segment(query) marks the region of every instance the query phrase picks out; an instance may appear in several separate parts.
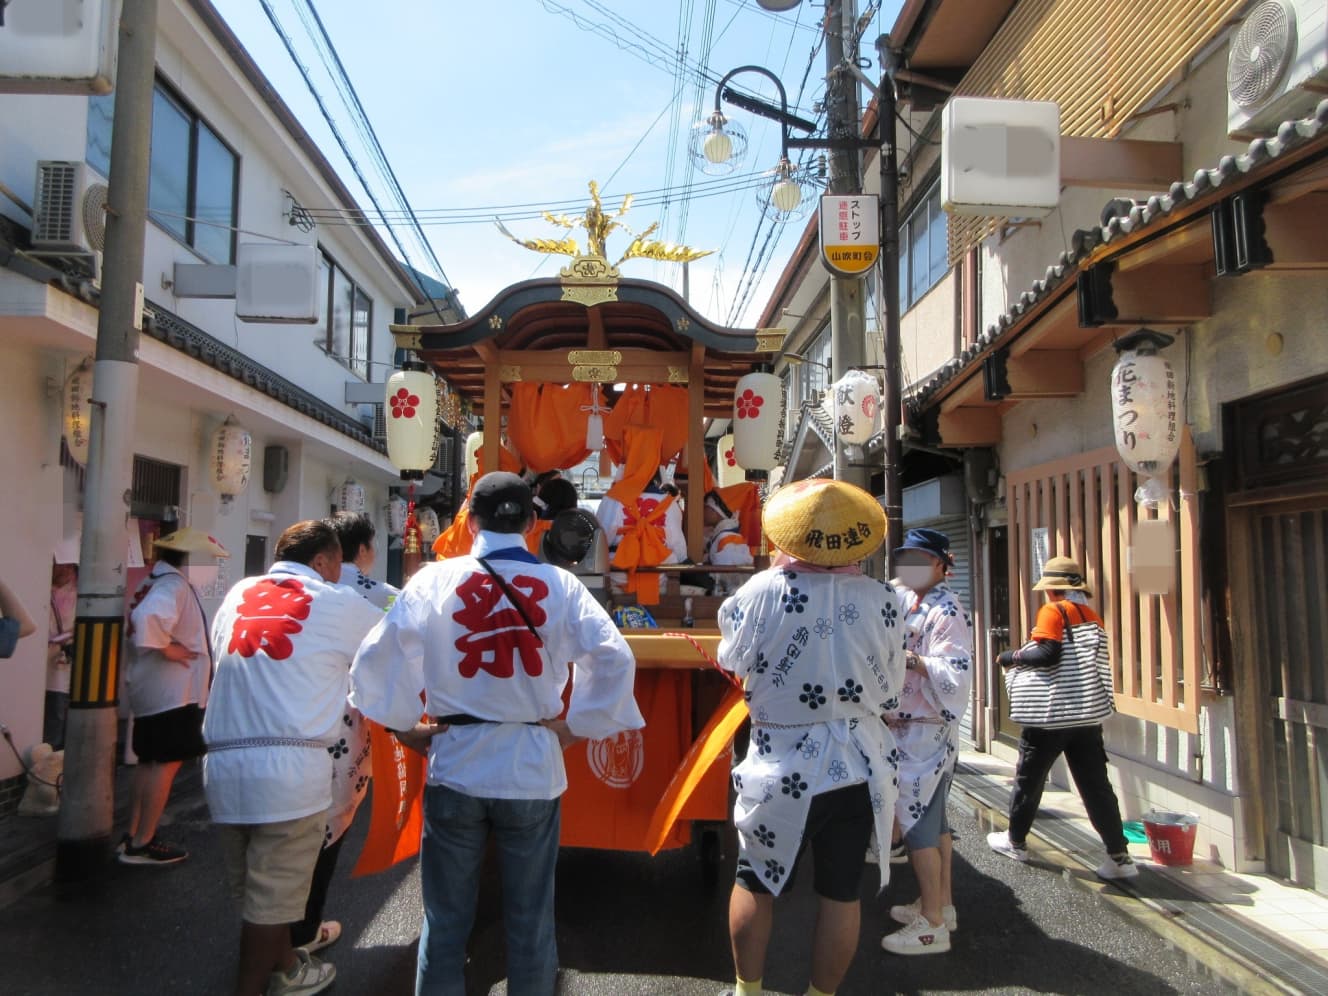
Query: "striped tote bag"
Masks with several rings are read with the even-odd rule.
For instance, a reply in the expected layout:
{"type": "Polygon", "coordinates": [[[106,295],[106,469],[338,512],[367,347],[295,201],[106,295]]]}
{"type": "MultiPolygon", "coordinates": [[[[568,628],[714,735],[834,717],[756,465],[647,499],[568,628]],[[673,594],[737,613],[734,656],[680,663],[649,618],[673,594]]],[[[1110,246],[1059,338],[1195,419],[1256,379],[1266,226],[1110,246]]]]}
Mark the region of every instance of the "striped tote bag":
{"type": "Polygon", "coordinates": [[[1058,662],[1047,667],[1015,666],[1008,669],[1006,677],[1011,719],[1024,726],[1051,728],[1089,725],[1099,722],[1114,712],[1112,676],[1106,632],[1097,622],[1087,620],[1072,625],[1064,608],[1058,606],[1064,621],[1064,637],[1058,662]]]}

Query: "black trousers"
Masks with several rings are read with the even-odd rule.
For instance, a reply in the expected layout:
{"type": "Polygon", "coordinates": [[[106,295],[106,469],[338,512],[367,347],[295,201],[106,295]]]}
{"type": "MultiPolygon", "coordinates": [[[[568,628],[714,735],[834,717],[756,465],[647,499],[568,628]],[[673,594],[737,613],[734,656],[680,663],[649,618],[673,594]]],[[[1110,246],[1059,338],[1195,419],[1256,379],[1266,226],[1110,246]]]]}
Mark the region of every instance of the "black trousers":
{"type": "Polygon", "coordinates": [[[1061,729],[1024,728],[1019,742],[1019,756],[1010,805],[1009,840],[1015,844],[1023,844],[1035,819],[1049,772],[1057,758],[1063,753],[1090,820],[1110,855],[1125,853],[1129,850],[1123,831],[1119,805],[1108,777],[1102,725],[1094,725],[1061,729]]]}
{"type": "Polygon", "coordinates": [[[329,886],[334,875],[341,846],[347,836],[344,832],[334,843],[321,849],[314,871],[306,906],[305,917],[302,921],[291,924],[291,939],[293,947],[301,947],[313,941],[318,935],[329,886]]]}

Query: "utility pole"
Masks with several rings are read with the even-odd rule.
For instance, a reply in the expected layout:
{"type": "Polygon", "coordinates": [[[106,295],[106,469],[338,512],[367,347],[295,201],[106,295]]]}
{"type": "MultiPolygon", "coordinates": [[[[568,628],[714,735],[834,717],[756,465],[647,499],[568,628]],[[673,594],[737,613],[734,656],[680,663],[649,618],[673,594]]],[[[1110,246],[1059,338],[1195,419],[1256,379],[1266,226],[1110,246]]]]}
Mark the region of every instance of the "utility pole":
{"type": "Polygon", "coordinates": [[[896,138],[896,99],[894,75],[896,58],[889,35],[882,34],[876,43],[881,71],[881,80],[877,96],[880,148],[881,214],[880,225],[883,296],[880,309],[884,316],[884,357],[883,424],[885,509],[888,519],[886,557],[891,557],[903,540],[900,430],[902,422],[902,404],[899,296],[899,250],[898,185],[896,138]]]}
{"type": "MultiPolygon", "coordinates": [[[[827,78],[826,102],[828,139],[831,143],[827,192],[833,194],[856,194],[862,191],[857,140],[861,137],[856,79],[847,69],[845,46],[856,34],[856,0],[827,0],[825,17],[827,78]]],[[[832,276],[830,293],[832,380],[836,382],[850,369],[861,366],[865,359],[865,281],[861,278],[832,276]]],[[[841,444],[835,441],[833,477],[868,488],[869,482],[865,468],[847,464],[841,444]]],[[[858,53],[850,52],[847,57],[856,61],[858,53]]]]}
{"type": "Polygon", "coordinates": [[[56,879],[65,884],[94,878],[106,866],[113,827],[113,786],[117,702],[126,583],[127,533],[138,373],[137,354],[142,312],[142,285],[158,0],[124,0],[120,22],[102,289],[95,356],[79,584],[62,798],[57,825],[56,879]]]}

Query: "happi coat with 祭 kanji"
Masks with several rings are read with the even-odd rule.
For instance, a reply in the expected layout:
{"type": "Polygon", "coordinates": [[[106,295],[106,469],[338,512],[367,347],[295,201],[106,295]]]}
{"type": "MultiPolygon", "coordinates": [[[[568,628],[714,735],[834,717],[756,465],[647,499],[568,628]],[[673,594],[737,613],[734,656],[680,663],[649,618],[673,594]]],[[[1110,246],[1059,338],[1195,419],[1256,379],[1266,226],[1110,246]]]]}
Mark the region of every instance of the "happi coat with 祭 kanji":
{"type": "Polygon", "coordinates": [[[192,704],[207,706],[212,663],[209,653],[207,620],[196,591],[183,573],[172,565],[158,560],[130,600],[126,685],[129,705],[134,716],[151,716],[192,704]],[[183,664],[170,660],[162,651],[174,641],[193,654],[191,660],[183,664]]]}
{"type": "Polygon", "coordinates": [[[568,680],[572,685],[566,720],[573,734],[597,741],[645,725],[634,698],[635,660],[621,633],[582,583],[566,570],[539,562],[525,547],[522,535],[480,531],[469,554],[426,565],[411,578],[387,614],[363,642],[352,669],[352,703],[364,716],[392,729],[410,729],[423,713],[433,716],[465,715],[485,722],[451,726],[431,739],[427,782],[480,798],[553,799],[564,793],[568,782],[557,735],[537,722],[559,717],[568,680]],[[475,558],[483,556],[523,606],[539,637],[532,633],[509,597],[475,558]]]}
{"type": "Polygon", "coordinates": [[[959,724],[967,708],[973,680],[971,619],[954,592],[943,582],[930,589],[921,599],[906,586],[896,585],[904,606],[905,648],[922,658],[927,674],[908,669],[897,708],[885,714],[900,750],[899,787],[896,814],[903,832],[907,832],[923,814],[942,780],[953,772],[957,754],[959,724]]]}
{"type": "MultiPolygon", "coordinates": [[[[905,673],[901,602],[892,586],[857,573],[818,570],[796,563],[758,573],[722,604],[718,615],[721,632],[718,663],[743,681],[753,726],[747,755],[732,773],[736,792],[734,821],[739,833],[739,863],[751,866],[773,894],[780,894],[798,852],[812,796],[866,781],[878,839],[889,839],[897,791],[895,742],[881,715],[897,707],[905,673]]],[[[881,887],[889,880],[889,863],[881,863],[881,887]]]]}
{"type": "Polygon", "coordinates": [[[344,725],[351,659],[363,638],[384,613],[344,586],[327,582],[312,567],[280,560],[264,575],[239,582],[228,593],[214,619],[211,633],[217,669],[202,732],[209,748],[203,764],[205,793],[214,822],[236,824],[280,822],[327,811],[332,801],[333,756],[351,748],[344,725]]]}

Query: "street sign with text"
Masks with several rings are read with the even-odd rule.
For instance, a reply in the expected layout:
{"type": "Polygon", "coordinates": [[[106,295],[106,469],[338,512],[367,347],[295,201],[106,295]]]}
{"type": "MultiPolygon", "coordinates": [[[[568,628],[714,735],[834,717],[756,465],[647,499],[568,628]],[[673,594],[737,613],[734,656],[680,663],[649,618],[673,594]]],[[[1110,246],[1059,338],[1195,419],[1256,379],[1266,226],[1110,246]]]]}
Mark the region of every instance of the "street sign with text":
{"type": "Polygon", "coordinates": [[[860,276],[868,272],[876,263],[880,251],[878,198],[874,195],[857,194],[853,195],[825,195],[821,197],[820,214],[820,238],[822,262],[832,274],[844,276],[860,276]]]}

